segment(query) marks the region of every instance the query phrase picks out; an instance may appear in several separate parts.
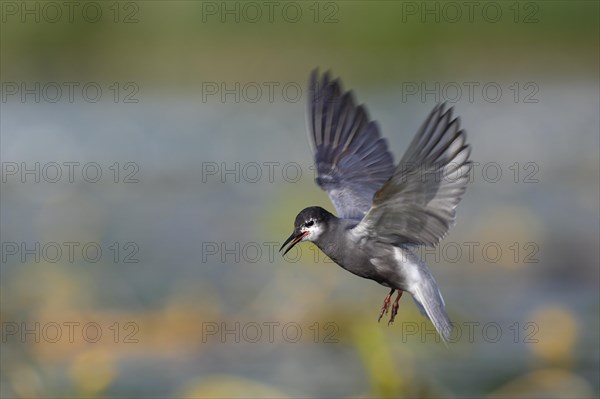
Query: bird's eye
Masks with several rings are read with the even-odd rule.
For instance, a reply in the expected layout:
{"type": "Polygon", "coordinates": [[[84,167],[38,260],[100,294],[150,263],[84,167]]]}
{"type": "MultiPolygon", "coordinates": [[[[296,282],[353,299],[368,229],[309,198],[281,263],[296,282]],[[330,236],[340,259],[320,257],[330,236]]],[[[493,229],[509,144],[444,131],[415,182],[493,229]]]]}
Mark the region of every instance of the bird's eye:
{"type": "Polygon", "coordinates": [[[312,221],[310,221],[306,223],[305,224],[306,227],[310,227],[313,226],[314,222],[315,221],[310,220],[312,221]]]}

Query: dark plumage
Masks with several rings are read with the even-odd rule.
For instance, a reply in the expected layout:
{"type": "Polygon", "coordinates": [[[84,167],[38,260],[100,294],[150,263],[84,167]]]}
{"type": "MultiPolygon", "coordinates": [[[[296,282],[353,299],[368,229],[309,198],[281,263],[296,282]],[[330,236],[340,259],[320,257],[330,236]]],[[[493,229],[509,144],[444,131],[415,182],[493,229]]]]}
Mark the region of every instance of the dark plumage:
{"type": "Polygon", "coordinates": [[[391,289],[384,303],[380,316],[387,312],[392,294],[398,289],[398,295],[392,307],[390,323],[394,320],[402,292],[409,292],[422,312],[429,317],[444,340],[449,337],[451,325],[442,296],[432,275],[425,264],[412,250],[419,245],[435,246],[445,235],[455,220],[455,209],[465,190],[471,166],[469,159],[470,146],[466,144],[466,134],[460,127],[460,119],[452,117],[452,108],[446,109],[443,103],[435,107],[417,133],[397,166],[387,148],[387,142],[380,136],[376,123],[369,120],[365,107],[356,105],[351,92],[344,93],[338,80],[332,80],[327,72],[319,79],[316,70],[311,75],[309,83],[308,125],[318,173],[316,183],[327,192],[337,211],[337,217],[320,207],[310,207],[301,211],[296,218],[293,233],[282,246],[290,245],[284,254],[300,241],[311,241],[341,267],[359,276],[373,280],[391,289]]]}

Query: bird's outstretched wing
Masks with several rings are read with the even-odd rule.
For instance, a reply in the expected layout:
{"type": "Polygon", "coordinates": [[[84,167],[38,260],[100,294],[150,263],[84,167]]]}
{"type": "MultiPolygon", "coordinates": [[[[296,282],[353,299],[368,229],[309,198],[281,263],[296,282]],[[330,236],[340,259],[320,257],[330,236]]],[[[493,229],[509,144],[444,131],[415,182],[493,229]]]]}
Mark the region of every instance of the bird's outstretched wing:
{"type": "Polygon", "coordinates": [[[445,235],[454,222],[455,216],[455,209],[465,190],[468,181],[471,164],[469,160],[470,146],[466,144],[466,134],[460,127],[460,120],[452,117],[452,108],[445,110],[444,104],[439,104],[432,111],[412,141],[390,180],[375,194],[372,206],[361,222],[355,228],[355,233],[376,236],[381,241],[394,244],[409,243],[432,246],[437,244],[445,235]]]}
{"type": "Polygon", "coordinates": [[[338,79],[332,80],[326,72],[319,81],[318,71],[314,70],[310,76],[309,87],[308,120],[309,141],[313,144],[317,174],[316,183],[327,192],[337,211],[338,217],[360,220],[371,207],[373,196],[394,173],[393,156],[388,152],[386,140],[380,136],[376,122],[371,121],[364,106],[355,104],[352,92],[343,92],[338,79]]]}

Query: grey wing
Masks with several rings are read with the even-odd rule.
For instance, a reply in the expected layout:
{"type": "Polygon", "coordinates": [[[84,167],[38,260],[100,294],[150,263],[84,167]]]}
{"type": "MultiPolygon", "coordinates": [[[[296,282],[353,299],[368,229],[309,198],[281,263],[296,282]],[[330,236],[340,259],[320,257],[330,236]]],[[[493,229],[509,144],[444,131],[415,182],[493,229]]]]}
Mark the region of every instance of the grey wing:
{"type": "Polygon", "coordinates": [[[361,220],[371,206],[374,194],[392,175],[394,171],[393,156],[388,152],[386,140],[380,136],[376,122],[371,121],[364,106],[355,104],[352,92],[343,92],[339,79],[331,80],[329,73],[325,73],[319,81],[318,70],[313,70],[309,83],[308,130],[314,153],[317,173],[316,182],[328,195],[336,209],[338,217],[361,220]]]}
{"type": "Polygon", "coordinates": [[[381,241],[395,244],[408,243],[433,246],[437,244],[445,235],[454,222],[455,216],[455,209],[465,191],[471,166],[469,159],[470,146],[466,144],[466,133],[460,129],[460,120],[452,117],[452,107],[445,111],[444,104],[439,104],[432,111],[409,146],[391,178],[375,195],[372,207],[355,229],[359,234],[377,235],[381,241]]]}

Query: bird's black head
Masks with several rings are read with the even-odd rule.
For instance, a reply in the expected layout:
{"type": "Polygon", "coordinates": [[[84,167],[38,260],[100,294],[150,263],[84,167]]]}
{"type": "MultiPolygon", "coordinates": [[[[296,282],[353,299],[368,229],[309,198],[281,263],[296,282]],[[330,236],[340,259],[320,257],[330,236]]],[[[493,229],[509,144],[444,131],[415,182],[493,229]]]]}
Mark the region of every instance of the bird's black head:
{"type": "Polygon", "coordinates": [[[320,207],[308,207],[301,211],[297,216],[294,223],[294,231],[281,247],[280,252],[288,243],[292,242],[283,255],[287,254],[296,244],[302,241],[314,241],[328,228],[328,222],[335,216],[320,207]]]}

